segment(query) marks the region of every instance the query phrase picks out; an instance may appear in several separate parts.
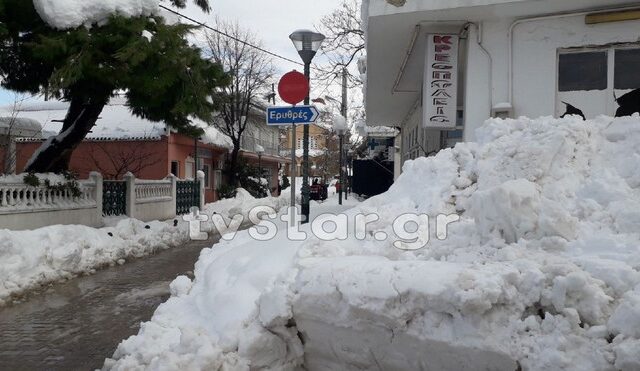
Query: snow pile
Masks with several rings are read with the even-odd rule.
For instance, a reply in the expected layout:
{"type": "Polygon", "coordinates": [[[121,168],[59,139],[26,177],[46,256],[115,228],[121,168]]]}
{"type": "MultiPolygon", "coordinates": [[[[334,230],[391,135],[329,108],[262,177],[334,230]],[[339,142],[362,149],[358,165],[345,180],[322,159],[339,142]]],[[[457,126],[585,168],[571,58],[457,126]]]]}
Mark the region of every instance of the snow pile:
{"type": "Polygon", "coordinates": [[[140,367],[175,369],[292,369],[302,365],[307,369],[418,369],[441,370],[478,369],[511,370],[640,370],[640,171],[640,117],[614,119],[602,117],[587,123],[576,117],[488,121],[478,132],[479,142],[463,144],[432,157],[406,162],[403,175],[387,193],[373,198],[346,212],[350,223],[357,214],[377,214],[378,220],[368,224],[366,230],[349,225],[348,239],[324,241],[310,235],[303,241],[289,240],[281,224],[277,236],[268,242],[256,242],[246,232],[203,252],[195,268],[195,280],[189,284],[180,277],[174,295],[158,309],[150,322],[144,324],[139,334],[122,342],[104,368],[125,370],[140,367]],[[417,241],[428,242],[424,248],[410,251],[397,249],[393,222],[405,213],[430,214],[432,224],[418,228],[417,241]],[[449,225],[447,238],[433,226],[437,214],[458,214],[461,221],[449,225]]]}
{"type": "Polygon", "coordinates": [[[134,219],[125,219],[120,221],[113,227],[98,229],[78,225],[68,226],[57,225],[29,231],[13,231],[0,229],[0,304],[14,296],[46,284],[71,278],[78,274],[89,273],[100,267],[117,263],[122,264],[125,259],[147,255],[157,251],[178,246],[188,241],[187,224],[183,223],[173,228],[173,223],[157,222],[144,223],[134,219]]]}
{"type": "Polygon", "coordinates": [[[156,14],[159,9],[159,0],[50,0],[33,0],[35,8],[42,19],[53,28],[62,29],[69,29],[78,27],[83,25],[90,26],[95,23],[100,24],[104,23],[113,15],[118,15],[128,17],[146,16],[156,14]]]}
{"type": "Polygon", "coordinates": [[[289,205],[291,200],[290,189],[282,190],[281,195],[277,197],[255,198],[249,192],[242,188],[238,188],[234,198],[220,200],[214,203],[205,205],[203,212],[208,215],[219,214],[227,221],[237,215],[242,215],[246,220],[251,210],[257,207],[268,207],[276,211],[278,211],[289,205]]]}

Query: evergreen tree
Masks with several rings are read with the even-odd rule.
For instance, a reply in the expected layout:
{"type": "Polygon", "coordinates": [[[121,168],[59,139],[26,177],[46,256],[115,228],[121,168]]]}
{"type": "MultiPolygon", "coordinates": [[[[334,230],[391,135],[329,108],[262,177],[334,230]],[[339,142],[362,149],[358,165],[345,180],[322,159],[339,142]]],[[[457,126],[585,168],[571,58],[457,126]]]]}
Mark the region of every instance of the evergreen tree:
{"type": "MultiPolygon", "coordinates": [[[[133,114],[152,121],[162,121],[181,132],[196,136],[202,131],[191,126],[189,116],[209,121],[221,98],[215,94],[230,81],[221,66],[202,58],[200,49],[190,45],[186,39],[193,27],[181,24],[169,25],[159,16],[126,18],[114,14],[106,24],[60,31],[52,28],[40,19],[31,0],[0,0],[0,71],[3,87],[11,90],[36,94],[41,93],[70,103],[61,132],[44,143],[28,163],[26,172],[61,172],[67,170],[71,154],[94,126],[103,108],[116,93],[123,92],[133,114]]],[[[193,0],[204,10],[208,10],[208,0],[193,0]]],[[[184,0],[171,0],[175,6],[184,6],[184,0]]]]}

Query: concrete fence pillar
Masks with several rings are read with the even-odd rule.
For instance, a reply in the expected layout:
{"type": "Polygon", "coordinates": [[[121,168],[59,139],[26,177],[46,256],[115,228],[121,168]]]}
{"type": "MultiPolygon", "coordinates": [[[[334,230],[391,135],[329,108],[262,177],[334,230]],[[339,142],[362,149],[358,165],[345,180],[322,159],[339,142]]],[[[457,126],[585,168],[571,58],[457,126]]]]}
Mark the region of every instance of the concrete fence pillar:
{"type": "Polygon", "coordinates": [[[94,195],[96,203],[97,209],[97,220],[101,222],[103,215],[103,177],[101,173],[93,171],[94,172],[90,172],[89,177],[95,185],[95,193],[94,195]]]}
{"type": "Polygon", "coordinates": [[[126,213],[129,218],[135,218],[136,201],[135,182],[135,176],[130,172],[128,172],[124,175],[124,179],[126,183],[126,213]]]}
{"type": "Polygon", "coordinates": [[[204,209],[205,201],[205,174],[203,171],[199,170],[197,172],[197,178],[199,182],[199,188],[200,200],[199,209],[202,210],[204,209]]]}
{"type": "Polygon", "coordinates": [[[177,209],[177,178],[174,174],[170,174],[165,178],[171,181],[171,193],[173,208],[172,212],[175,214],[177,209]]]}

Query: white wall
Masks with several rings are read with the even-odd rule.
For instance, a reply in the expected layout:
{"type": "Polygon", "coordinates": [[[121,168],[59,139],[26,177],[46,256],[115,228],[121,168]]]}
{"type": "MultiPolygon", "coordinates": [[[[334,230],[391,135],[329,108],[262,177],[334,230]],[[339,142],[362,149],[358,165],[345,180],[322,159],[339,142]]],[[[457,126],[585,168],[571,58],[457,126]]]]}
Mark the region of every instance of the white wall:
{"type": "Polygon", "coordinates": [[[56,224],[69,225],[84,225],[94,227],[100,227],[103,225],[102,216],[98,214],[96,207],[72,209],[58,210],[24,210],[19,212],[7,213],[0,213],[0,229],[21,230],[27,230],[41,228],[47,226],[56,224]]]}
{"type": "Polygon", "coordinates": [[[557,67],[557,49],[591,46],[598,46],[623,42],[637,42],[640,38],[640,21],[632,21],[589,25],[585,25],[585,16],[581,14],[552,19],[525,21],[514,27],[513,36],[513,101],[510,102],[509,92],[508,63],[510,57],[508,31],[514,20],[503,20],[483,23],[482,42],[493,58],[491,105],[487,98],[488,91],[489,60],[477,43],[477,29],[471,28],[467,72],[466,101],[465,140],[470,141],[475,140],[475,131],[490,115],[491,106],[505,102],[509,102],[513,105],[515,117],[524,116],[534,117],[554,115],[556,111],[557,67]]]}

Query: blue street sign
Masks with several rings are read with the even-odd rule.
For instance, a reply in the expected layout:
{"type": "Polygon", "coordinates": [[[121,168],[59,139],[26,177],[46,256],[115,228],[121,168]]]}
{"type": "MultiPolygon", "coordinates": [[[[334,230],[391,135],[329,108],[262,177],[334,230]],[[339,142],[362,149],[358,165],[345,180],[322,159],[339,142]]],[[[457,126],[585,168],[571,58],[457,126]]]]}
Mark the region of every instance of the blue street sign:
{"type": "Polygon", "coordinates": [[[315,122],[319,116],[319,112],[315,106],[292,106],[290,107],[268,107],[266,113],[267,125],[275,126],[295,124],[310,124],[315,122]]]}

